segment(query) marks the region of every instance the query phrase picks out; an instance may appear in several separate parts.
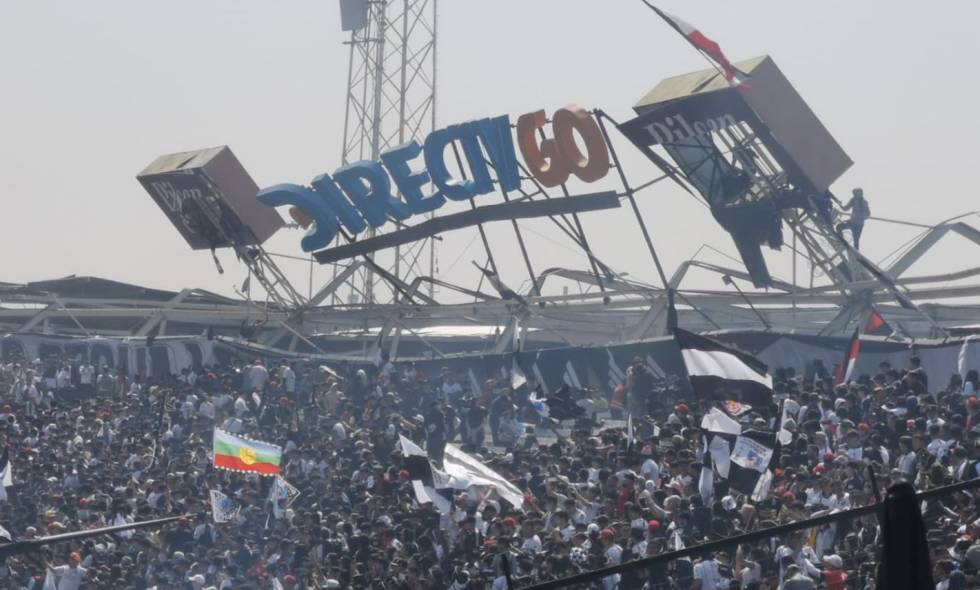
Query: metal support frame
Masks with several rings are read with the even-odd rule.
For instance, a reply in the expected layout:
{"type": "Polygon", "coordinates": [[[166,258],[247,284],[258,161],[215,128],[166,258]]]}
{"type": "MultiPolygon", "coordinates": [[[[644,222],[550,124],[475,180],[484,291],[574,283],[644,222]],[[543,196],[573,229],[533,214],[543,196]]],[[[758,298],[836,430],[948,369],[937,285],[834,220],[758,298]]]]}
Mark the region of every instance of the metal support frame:
{"type": "MultiPolygon", "coordinates": [[[[436,126],[437,0],[372,0],[366,28],[351,33],[348,78],[342,154],[344,164],[366,159],[377,160],[382,152],[412,139],[420,139],[436,126]]],[[[369,255],[370,263],[359,269],[356,276],[351,278],[351,293],[362,292],[368,305],[385,303],[387,298],[378,288],[378,266],[383,267],[386,275],[408,282],[420,275],[433,276],[436,264],[435,239],[430,238],[408,246],[395,248],[392,255],[369,255]],[[425,249],[428,250],[428,270],[423,270],[425,249]]],[[[390,288],[390,301],[398,301],[398,289],[390,288]]],[[[434,286],[430,284],[428,298],[434,298],[434,286]]]]}

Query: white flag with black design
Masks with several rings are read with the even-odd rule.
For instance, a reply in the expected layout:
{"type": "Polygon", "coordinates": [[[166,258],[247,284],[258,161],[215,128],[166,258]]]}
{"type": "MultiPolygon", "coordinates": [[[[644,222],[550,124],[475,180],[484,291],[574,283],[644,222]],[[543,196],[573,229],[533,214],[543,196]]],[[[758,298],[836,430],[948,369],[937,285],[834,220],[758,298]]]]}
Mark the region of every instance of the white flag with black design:
{"type": "Polygon", "coordinates": [[[210,490],[210,498],[212,510],[212,516],[215,523],[225,523],[234,521],[237,517],[240,511],[240,505],[225,494],[217,490],[210,490]]]}
{"type": "Polygon", "coordinates": [[[425,450],[403,435],[400,435],[400,445],[403,458],[403,467],[409,474],[409,481],[420,481],[424,485],[430,487],[434,486],[434,469],[425,450]]]}
{"type": "Polygon", "coordinates": [[[443,470],[433,466],[424,450],[404,436],[399,436],[405,469],[409,472],[418,503],[422,504],[433,502],[438,508],[441,504],[439,497],[439,490],[449,489],[466,490],[474,486],[494,489],[498,495],[519,509],[523,506],[523,492],[513,484],[472,456],[462,451],[454,444],[447,444],[444,450],[443,470]]]}
{"type": "Polygon", "coordinates": [[[765,407],[772,403],[772,379],[765,364],[752,356],[710,339],[677,328],[674,335],[682,356],[694,394],[699,398],[724,401],[735,400],[757,406],[765,407]]]}
{"type": "Polygon", "coordinates": [[[517,361],[516,354],[512,361],[510,376],[511,389],[516,390],[527,384],[527,379],[521,367],[517,361]]]}
{"type": "Polygon", "coordinates": [[[271,493],[272,499],[276,503],[281,500],[285,500],[285,506],[289,507],[302,493],[280,475],[276,475],[274,479],[271,493]]]}
{"type": "Polygon", "coordinates": [[[4,449],[3,453],[0,457],[0,502],[7,502],[7,495],[6,488],[13,485],[12,467],[9,456],[9,449],[4,449]]]}
{"type": "Polygon", "coordinates": [[[792,442],[792,437],[793,433],[787,428],[787,421],[791,420],[795,423],[799,414],[801,407],[799,403],[790,399],[786,399],[783,403],[779,426],[778,436],[777,436],[779,444],[786,446],[792,442]]]}
{"type": "Polygon", "coordinates": [[[519,510],[523,508],[524,495],[522,491],[505,478],[485,465],[475,457],[464,452],[452,443],[446,445],[443,464],[445,472],[450,478],[453,489],[467,489],[472,486],[490,487],[495,490],[498,495],[519,510]]]}
{"type": "Polygon", "coordinates": [[[765,433],[753,433],[742,434],[737,438],[731,454],[731,463],[729,475],[729,481],[732,488],[746,494],[753,495],[759,486],[760,478],[767,473],[774,453],[773,449],[757,439],[763,438],[765,433]]]}
{"type": "Polygon", "coordinates": [[[707,453],[710,457],[715,470],[721,478],[725,479],[729,477],[732,450],[736,441],[742,430],[741,425],[718,408],[711,408],[701,420],[701,429],[707,433],[705,437],[707,453]]]}
{"type": "Polygon", "coordinates": [[[768,469],[758,478],[757,483],[751,495],[751,499],[756,502],[764,502],[769,498],[773,476],[772,470],[768,469]]]}
{"type": "MultiPolygon", "coordinates": [[[[703,458],[701,471],[699,478],[698,489],[703,501],[703,505],[708,506],[712,505],[714,497],[714,471],[711,464],[712,460],[709,453],[704,453],[703,458]]],[[[707,438],[704,439],[705,446],[707,446],[707,438]]]]}

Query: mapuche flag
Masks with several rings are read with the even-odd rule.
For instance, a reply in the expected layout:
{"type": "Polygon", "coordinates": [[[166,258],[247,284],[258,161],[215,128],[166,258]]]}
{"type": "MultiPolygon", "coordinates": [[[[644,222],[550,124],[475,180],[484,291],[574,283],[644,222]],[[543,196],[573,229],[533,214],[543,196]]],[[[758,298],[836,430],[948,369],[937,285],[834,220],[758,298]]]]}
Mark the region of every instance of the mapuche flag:
{"type": "Polygon", "coordinates": [[[257,473],[263,475],[277,475],[280,471],[280,463],[283,451],[282,447],[268,443],[249,439],[233,435],[220,429],[215,429],[213,440],[214,467],[222,469],[242,472],[257,473]]]}

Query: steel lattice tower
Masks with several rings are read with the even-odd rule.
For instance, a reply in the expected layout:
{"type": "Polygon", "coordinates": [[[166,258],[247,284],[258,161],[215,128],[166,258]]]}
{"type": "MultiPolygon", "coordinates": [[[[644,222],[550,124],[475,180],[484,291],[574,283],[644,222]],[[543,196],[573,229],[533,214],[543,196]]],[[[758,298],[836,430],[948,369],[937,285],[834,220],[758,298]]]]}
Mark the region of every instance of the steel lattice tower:
{"type": "MultiPolygon", "coordinates": [[[[414,139],[420,142],[435,127],[436,109],[436,84],[437,0],[370,0],[367,27],[351,32],[350,56],[342,156],[344,164],[364,159],[377,161],[384,150],[414,139]]],[[[434,239],[426,240],[372,255],[372,261],[392,275],[408,284],[417,276],[433,276],[436,264],[434,239]]],[[[398,296],[366,265],[348,281],[353,293],[366,303],[385,302],[389,296],[394,301],[398,296]]],[[[427,287],[432,297],[432,283],[427,287]]]]}

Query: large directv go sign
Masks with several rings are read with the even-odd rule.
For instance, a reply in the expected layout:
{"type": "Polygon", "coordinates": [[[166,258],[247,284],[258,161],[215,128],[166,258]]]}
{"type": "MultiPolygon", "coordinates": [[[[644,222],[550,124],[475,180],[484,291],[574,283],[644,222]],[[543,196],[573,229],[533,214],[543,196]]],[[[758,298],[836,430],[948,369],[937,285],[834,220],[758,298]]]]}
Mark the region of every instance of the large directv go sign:
{"type": "MultiPolygon", "coordinates": [[[[302,250],[309,252],[328,247],[342,227],[354,236],[369,228],[380,228],[390,219],[400,221],[437,210],[448,201],[466,201],[495,191],[492,167],[501,192],[520,189],[521,177],[509,116],[504,115],[455,125],[430,133],[422,146],[415,140],[383,152],[379,161],[361,161],[341,167],[332,174],[323,174],[313,179],[309,186],[281,183],[258,192],[258,200],[271,207],[291,205],[302,211],[299,217],[314,223],[301,242],[302,250]],[[461,147],[468,178],[453,176],[446,163],[446,149],[456,143],[461,147]]],[[[540,139],[539,132],[548,122],[543,109],[518,118],[516,137],[526,168],[545,187],[560,186],[573,175],[585,182],[596,182],[609,172],[609,152],[597,123],[587,111],[576,105],[557,110],[552,119],[552,138],[540,139]],[[577,134],[585,150],[581,150],[576,140],[577,134]]]]}

